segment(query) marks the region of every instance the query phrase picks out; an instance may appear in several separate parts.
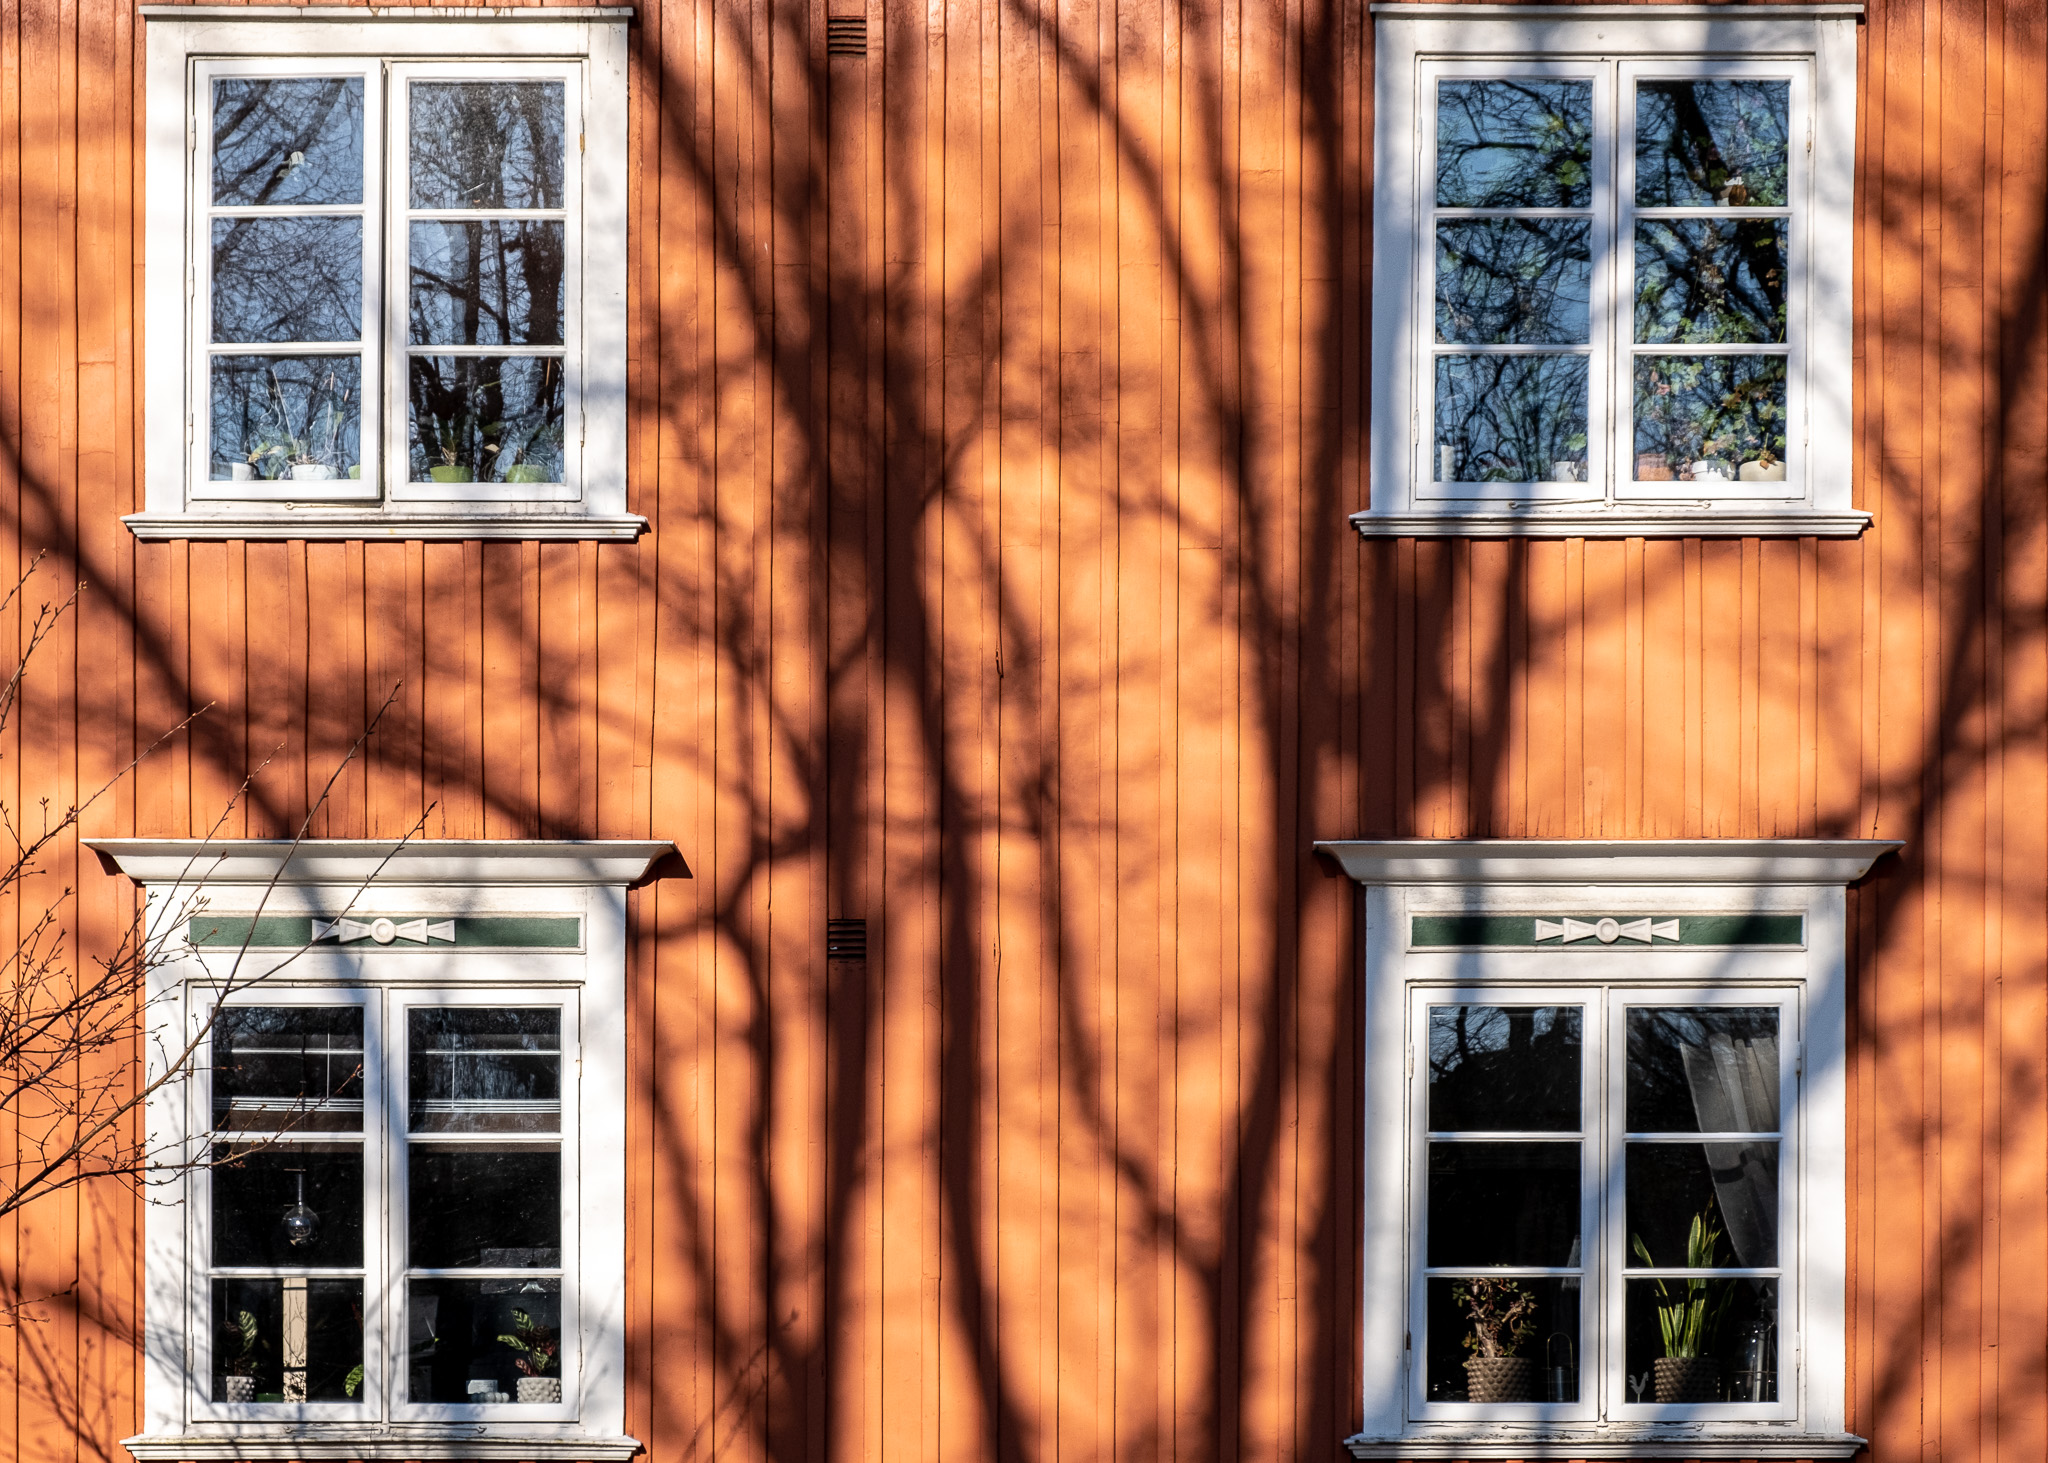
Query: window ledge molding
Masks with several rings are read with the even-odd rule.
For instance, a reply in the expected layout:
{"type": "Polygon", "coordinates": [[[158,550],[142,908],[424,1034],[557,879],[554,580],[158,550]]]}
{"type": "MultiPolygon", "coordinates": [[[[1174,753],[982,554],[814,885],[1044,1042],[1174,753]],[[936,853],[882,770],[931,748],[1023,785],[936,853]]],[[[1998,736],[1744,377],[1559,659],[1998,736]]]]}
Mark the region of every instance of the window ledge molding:
{"type": "Polygon", "coordinates": [[[1745,508],[1677,513],[1598,509],[1572,512],[1500,510],[1380,513],[1368,510],[1351,515],[1350,523],[1364,538],[1407,537],[1525,538],[1858,537],[1870,525],[1870,513],[1745,508]]]}
{"type": "Polygon", "coordinates": [[[1463,1459],[1467,1458],[1564,1459],[1625,1459],[1655,1457],[1699,1459],[1848,1459],[1867,1445],[1865,1438],[1849,1433],[1774,1433],[1754,1424],[1749,1431],[1686,1430],[1682,1432],[1591,1429],[1540,1434],[1463,1431],[1395,1438],[1352,1436],[1344,1445],[1359,1459],[1463,1459]]]}
{"type": "Polygon", "coordinates": [[[145,885],[353,885],[369,881],[406,886],[633,886],[647,879],[665,859],[681,860],[673,842],[617,840],[318,840],[293,844],[291,840],[87,839],[105,867],[145,885]]]}
{"type": "Polygon", "coordinates": [[[592,1463],[622,1463],[640,1451],[641,1443],[632,1437],[559,1434],[478,1433],[474,1431],[359,1431],[331,1428],[316,1431],[282,1431],[252,1434],[137,1435],[121,1443],[141,1463],[183,1463],[192,1460],[237,1459],[539,1459],[588,1460],[592,1463]]]}
{"type": "Polygon", "coordinates": [[[401,540],[634,541],[648,526],[648,520],[637,514],[612,515],[553,513],[462,513],[325,512],[313,511],[212,513],[200,509],[184,512],[142,512],[125,516],[123,521],[139,540],[152,542],[186,540],[401,540]]]}
{"type": "Polygon", "coordinates": [[[1358,883],[1372,885],[1649,885],[1847,885],[1863,877],[1880,856],[1904,846],[1897,840],[1737,839],[1666,840],[1416,839],[1412,840],[1333,840],[1316,842],[1313,847],[1330,855],[1358,883]]]}

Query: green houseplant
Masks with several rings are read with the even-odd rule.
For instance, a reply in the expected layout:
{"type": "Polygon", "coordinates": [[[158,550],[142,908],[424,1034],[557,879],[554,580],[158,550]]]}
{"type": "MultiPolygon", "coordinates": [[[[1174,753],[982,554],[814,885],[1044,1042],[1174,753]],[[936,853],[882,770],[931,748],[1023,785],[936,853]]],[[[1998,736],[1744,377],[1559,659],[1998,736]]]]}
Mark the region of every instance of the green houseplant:
{"type": "Polygon", "coordinates": [[[499,1335],[498,1340],[515,1354],[517,1368],[522,1374],[517,1383],[517,1398],[522,1403],[558,1403],[561,1399],[561,1384],[559,1374],[549,1374],[557,1362],[558,1342],[552,1329],[538,1325],[529,1313],[520,1308],[511,1312],[514,1325],[513,1333],[499,1335]]]}
{"type": "MultiPolygon", "coordinates": [[[[1733,1281],[1688,1277],[1677,1280],[1654,1279],[1657,1301],[1656,1309],[1663,1354],[1652,1362],[1655,1401],[1665,1403],[1693,1403],[1717,1400],[1719,1369],[1711,1349],[1724,1314],[1733,1295],[1733,1281]]],[[[1708,1207],[1693,1216],[1688,1232],[1685,1265],[1688,1269],[1712,1268],[1721,1232],[1708,1207]]],[[[1631,1234],[1632,1249],[1645,1266],[1655,1264],[1640,1234],[1631,1234]]]]}
{"type": "Polygon", "coordinates": [[[1454,1302],[1464,1310],[1471,1325],[1462,1345],[1472,1354],[1465,1362],[1469,1402],[1526,1402],[1534,1399],[1536,1372],[1534,1360],[1517,1354],[1536,1328],[1536,1296],[1517,1280],[1474,1278],[1455,1282],[1451,1291],[1454,1302]]]}
{"type": "Polygon", "coordinates": [[[223,1329],[221,1339],[226,1402],[247,1403],[255,1400],[256,1373],[262,1348],[258,1321],[251,1311],[241,1308],[223,1329]]]}

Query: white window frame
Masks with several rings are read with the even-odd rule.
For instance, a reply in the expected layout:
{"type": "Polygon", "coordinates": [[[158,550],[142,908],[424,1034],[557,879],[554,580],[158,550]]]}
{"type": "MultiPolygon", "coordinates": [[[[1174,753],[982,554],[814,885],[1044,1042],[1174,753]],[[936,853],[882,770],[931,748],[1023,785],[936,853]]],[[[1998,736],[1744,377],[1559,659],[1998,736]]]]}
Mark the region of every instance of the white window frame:
{"type": "Polygon", "coordinates": [[[1848,1458],[1864,1441],[1846,1432],[1846,891],[1894,843],[1874,840],[1708,840],[1663,842],[1358,840],[1318,844],[1364,886],[1366,1027],[1362,1429],[1346,1443],[1357,1458],[1600,1457],[1848,1458]],[[1677,1405],[1631,1402],[1623,1374],[1622,1083],[1593,1066],[1613,1049],[1624,1009],[1647,1004],[1781,1003],[1798,1018],[1781,1039],[1779,1388],[1777,1403],[1677,1405]],[[1581,1390],[1577,1403],[1448,1404],[1427,1399],[1422,1209],[1426,1183],[1426,1063],[1416,1053],[1427,1005],[1465,1000],[1585,1005],[1584,1166],[1604,1187],[1582,1186],[1582,1222],[1588,1242],[1577,1358],[1581,1390]],[[1415,945],[1413,917],[1445,914],[1588,919],[1596,913],[1620,919],[1795,913],[1803,918],[1801,946],[1714,948],[1596,934],[1507,947],[1415,945]]]}
{"type": "MultiPolygon", "coordinates": [[[[447,9],[369,11],[342,6],[274,10],[146,5],[146,81],[144,510],[125,519],[138,538],[632,539],[646,522],[626,509],[627,8],[482,10],[454,18],[447,9]],[[561,80],[566,86],[568,153],[564,185],[568,275],[565,299],[563,481],[557,484],[449,484],[408,481],[405,363],[410,354],[533,354],[524,348],[408,348],[403,268],[407,255],[405,83],[454,75],[561,80]],[[217,75],[351,75],[365,76],[363,391],[358,480],[217,482],[209,476],[207,406],[210,330],[210,79],[217,75]]],[[[303,348],[253,346],[228,353],[279,353],[303,348]]]]}
{"type": "MultiPolygon", "coordinates": [[[[533,1458],[625,1460],[640,1447],[625,1431],[625,891],[674,850],[672,844],[613,841],[548,843],[307,841],[297,847],[273,841],[94,840],[101,859],[145,886],[148,931],[170,957],[150,971],[150,1073],[202,1023],[225,987],[230,1005],[361,1005],[365,1011],[364,1383],[361,1403],[236,1403],[212,1401],[210,1175],[201,1167],[151,1191],[145,1231],[143,1432],[123,1442],[140,1463],[230,1457],[468,1458],[480,1446],[533,1458]],[[560,1404],[414,1404],[404,1394],[406,1089],[406,1011],[420,1005],[560,1006],[563,1032],[561,1146],[563,1173],[560,1404]],[[182,937],[188,919],[255,915],[352,919],[572,915],[582,922],[578,949],[453,948],[371,934],[291,949],[197,948],[182,937]]],[[[152,1096],[146,1118],[153,1145],[184,1144],[196,1155],[212,1142],[210,1069],[204,1060],[152,1096]]]]}
{"type": "MultiPolygon", "coordinates": [[[[1542,7],[1376,3],[1373,375],[1370,506],[1351,517],[1362,536],[1617,536],[1855,535],[1870,521],[1852,503],[1851,321],[1853,208],[1857,4],[1774,5],[1737,11],[1698,5],[1542,7]],[[1580,75],[1595,79],[1594,239],[1611,227],[1613,248],[1596,248],[1592,283],[1588,458],[1583,482],[1438,483],[1433,425],[1434,342],[1435,82],[1440,75],[1580,75]],[[1636,482],[1633,475],[1632,358],[1638,354],[1698,354],[1700,347],[1633,345],[1633,81],[1661,77],[1722,75],[1784,78],[1792,82],[1793,150],[1790,206],[1742,211],[1788,217],[1787,473],[1784,482],[1717,482],[1707,498],[1694,482],[1636,482]]],[[[1708,353],[1777,353],[1771,348],[1713,348],[1708,353]]]]}

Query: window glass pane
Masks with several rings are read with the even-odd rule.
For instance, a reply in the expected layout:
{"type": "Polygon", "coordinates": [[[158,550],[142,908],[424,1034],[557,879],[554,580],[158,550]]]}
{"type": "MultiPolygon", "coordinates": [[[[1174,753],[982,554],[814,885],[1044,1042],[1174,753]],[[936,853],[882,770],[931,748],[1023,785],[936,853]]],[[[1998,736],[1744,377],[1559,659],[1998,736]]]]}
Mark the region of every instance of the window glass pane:
{"type": "Polygon", "coordinates": [[[1643,82],[1638,85],[1635,147],[1636,201],[1642,207],[1786,206],[1789,195],[1789,82],[1781,80],[1672,80],[1643,82]]]}
{"type": "Polygon", "coordinates": [[[556,1007],[515,1008],[460,1007],[456,1008],[415,1008],[409,1012],[409,1081],[410,1125],[412,1132],[556,1132],[560,1125],[560,1009],[556,1007]]]}
{"type": "Polygon", "coordinates": [[[1637,356],[1634,371],[1636,481],[1684,481],[1779,480],[1785,478],[1787,358],[1780,355],[1733,355],[1729,356],[1637,356]]]}
{"type": "Polygon", "coordinates": [[[484,1279],[416,1278],[407,1287],[408,1337],[407,1349],[408,1397],[414,1403],[550,1403],[560,1401],[560,1281],[535,1278],[484,1279]]]}
{"type": "Polygon", "coordinates": [[[1781,343],[1786,339],[1786,231],[1783,219],[1709,219],[1639,221],[1635,239],[1635,339],[1648,343],[1739,344],[1781,343]]]}
{"type": "Polygon", "coordinates": [[[1729,1401],[1773,1402],[1777,1401],[1778,1281],[1764,1278],[1669,1278],[1626,1281],[1625,1354],[1629,1402],[1664,1405],[1729,1401]]]}
{"type": "Polygon", "coordinates": [[[1580,1145],[1574,1142],[1484,1143],[1438,1141],[1429,1145],[1427,1263],[1432,1266],[1494,1265],[1575,1266],[1580,1262],[1580,1145]]]}
{"type": "Polygon", "coordinates": [[[362,1401],[362,1283],[361,1279],[216,1278],[212,1283],[213,1360],[212,1399],[217,1402],[260,1402],[285,1403],[362,1401]]]}
{"type": "Polygon", "coordinates": [[[1587,207],[1591,205],[1592,125],[1592,85],[1589,80],[1507,79],[1443,80],[1438,83],[1437,150],[1437,204],[1446,207],[1587,207]]]}
{"type": "Polygon", "coordinates": [[[1430,1277],[1426,1289],[1426,1397],[1433,1402],[1570,1402],[1578,1400],[1579,1321],[1581,1281],[1570,1277],[1473,1277],[1430,1277]],[[1467,1345],[1480,1340],[1482,1333],[1491,1340],[1489,1346],[1467,1345]]]}
{"type": "Polygon", "coordinates": [[[1627,1009],[1627,1130],[1639,1133],[1776,1133],[1779,1128],[1779,1010],[1775,1007],[1635,1007],[1627,1009]]]}
{"type": "Polygon", "coordinates": [[[216,1130],[250,1132],[288,1128],[297,1132],[362,1130],[363,1012],[359,1006],[235,1007],[221,1008],[211,1033],[213,1122],[216,1130]]]}
{"type": "Polygon", "coordinates": [[[1582,1010],[1579,1006],[1446,1005],[1430,1007],[1428,1125],[1432,1131],[1576,1131],[1580,1125],[1582,1010]]]}
{"type": "Polygon", "coordinates": [[[565,402],[562,363],[558,357],[414,357],[410,360],[409,403],[411,429],[410,471],[411,481],[468,482],[561,482],[565,402]]]}
{"type": "Polygon", "coordinates": [[[1588,221],[1573,218],[1447,219],[1437,224],[1436,307],[1438,340],[1447,343],[1500,344],[1585,343],[1589,338],[1590,257],[1588,221]]]}
{"type": "Polygon", "coordinates": [[[414,222],[410,230],[410,337],[414,344],[562,344],[564,339],[564,223],[558,220],[439,220],[414,222]]]}
{"type": "Polygon", "coordinates": [[[215,205],[352,205],[362,203],[364,97],[362,77],[271,79],[218,78],[214,83],[212,190],[215,205]]]}
{"type": "Polygon", "coordinates": [[[1631,1267],[1730,1268],[1775,1267],[1778,1263],[1778,1144],[1754,1140],[1746,1143],[1702,1144],[1630,1143],[1626,1155],[1627,1222],[1630,1236],[1628,1262],[1631,1267]]]}
{"type": "Polygon", "coordinates": [[[1448,482],[1583,481],[1587,441],[1589,364],[1586,356],[1561,354],[1439,356],[1436,363],[1435,404],[1438,480],[1448,482]]]}
{"type": "Polygon", "coordinates": [[[222,342],[331,342],[359,340],[361,332],[362,274],[362,223],[359,217],[293,215],[214,219],[212,227],[213,266],[212,339],[222,342]]]}
{"type": "Polygon", "coordinates": [[[411,170],[411,207],[426,209],[554,209],[564,207],[565,87],[560,81],[422,81],[410,86],[411,170]]]}
{"type": "Polygon", "coordinates": [[[211,1174],[214,1264],[228,1266],[353,1267],[362,1264],[364,1171],[361,1143],[281,1142],[252,1151],[223,1144],[213,1146],[211,1174]]]}
{"type": "Polygon", "coordinates": [[[422,1269],[469,1268],[556,1268],[561,1262],[561,1165],[559,1149],[554,1144],[488,1145],[435,1145],[414,1141],[408,1152],[409,1265],[422,1269]]]}
{"type": "Polygon", "coordinates": [[[359,470],[360,358],[352,355],[314,356],[212,356],[210,370],[211,478],[319,481],[356,476],[359,470]]]}

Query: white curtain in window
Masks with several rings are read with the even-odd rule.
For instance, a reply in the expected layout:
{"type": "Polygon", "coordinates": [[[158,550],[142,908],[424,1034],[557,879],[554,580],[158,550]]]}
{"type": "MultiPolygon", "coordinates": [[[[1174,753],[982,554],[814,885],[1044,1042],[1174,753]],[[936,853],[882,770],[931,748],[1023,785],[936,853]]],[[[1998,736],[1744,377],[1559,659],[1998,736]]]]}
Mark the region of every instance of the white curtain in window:
{"type": "MultiPolygon", "coordinates": [[[[1740,1037],[1712,1031],[1682,1049],[1684,1067],[1699,1127],[1702,1132],[1775,1132],[1779,1126],[1779,1059],[1776,1033],[1740,1037]]],[[[1727,1234],[1741,1265],[1763,1267],[1777,1265],[1778,1180],[1775,1142],[1746,1144],[1712,1143],[1704,1145],[1727,1234]]]]}

